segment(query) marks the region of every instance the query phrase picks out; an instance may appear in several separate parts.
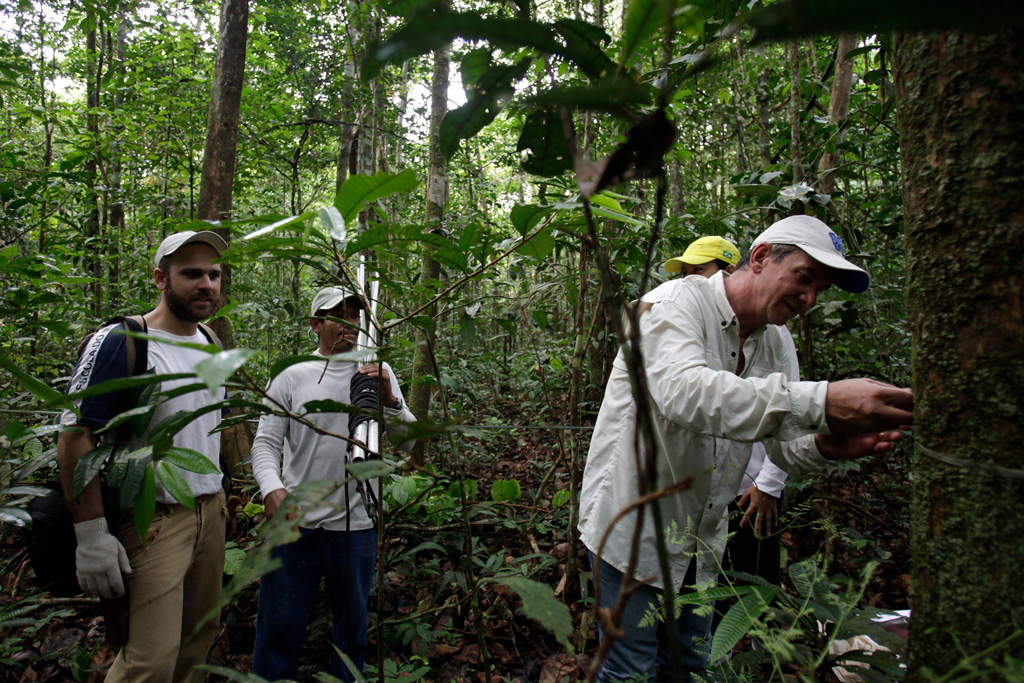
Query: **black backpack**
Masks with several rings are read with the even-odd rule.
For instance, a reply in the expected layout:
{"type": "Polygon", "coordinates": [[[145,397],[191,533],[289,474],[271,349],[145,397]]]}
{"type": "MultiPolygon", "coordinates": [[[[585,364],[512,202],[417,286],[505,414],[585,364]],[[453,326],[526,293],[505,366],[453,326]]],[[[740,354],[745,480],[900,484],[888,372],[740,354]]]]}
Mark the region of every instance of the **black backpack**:
{"type": "MultiPolygon", "coordinates": [[[[58,478],[43,485],[54,491],[53,495],[36,496],[28,503],[32,524],[28,534],[28,546],[29,558],[39,586],[60,597],[70,597],[81,593],[75,571],[75,553],[77,545],[73,522],[58,478]]],[[[136,338],[126,334],[126,376],[136,376],[146,372],[148,364],[148,340],[136,338]]],[[[103,327],[120,323],[127,332],[146,333],[149,329],[142,315],[128,317],[118,316],[108,321],[103,327]]],[[[138,397],[135,392],[121,392],[118,413],[131,408],[130,402],[138,397]]],[[[211,343],[223,349],[219,336],[208,326],[200,323],[199,328],[211,343]]],[[[82,339],[78,347],[79,359],[97,332],[93,332],[82,339]]],[[[119,511],[107,505],[108,526],[114,527],[119,511]]]]}

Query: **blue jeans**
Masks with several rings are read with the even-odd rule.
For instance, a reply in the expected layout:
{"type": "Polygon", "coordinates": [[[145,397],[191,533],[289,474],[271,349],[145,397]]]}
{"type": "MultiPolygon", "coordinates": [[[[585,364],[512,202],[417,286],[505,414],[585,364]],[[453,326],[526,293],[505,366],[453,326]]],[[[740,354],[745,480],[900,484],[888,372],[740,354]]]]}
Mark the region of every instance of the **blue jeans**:
{"type": "MultiPolygon", "coordinates": [[[[377,533],[375,529],[348,532],[301,528],[298,541],[274,549],[273,556],[282,560],[282,566],[261,578],[252,672],[270,681],[295,678],[306,629],[313,612],[321,575],[325,578],[332,614],[331,641],[361,670],[365,661],[367,648],[367,604],[376,566],[377,548],[377,533]]],[[[355,680],[348,669],[331,647],[330,674],[345,681],[355,680]]]]}
{"type": "MultiPolygon", "coordinates": [[[[623,637],[613,642],[597,679],[601,683],[671,681],[671,654],[663,617],[652,625],[643,627],[639,625],[646,615],[658,609],[662,589],[642,583],[631,593],[622,617],[623,637]]],[[[676,622],[683,667],[690,674],[705,670],[710,648],[710,630],[712,615],[698,616],[693,612],[699,606],[683,606],[677,616],[676,622]]],[[[600,606],[610,610],[616,601],[625,575],[602,559],[598,578],[600,606]]],[[[695,570],[693,562],[684,580],[684,586],[691,586],[694,582],[695,570]]],[[[594,563],[594,556],[588,551],[592,568],[594,563]]],[[[693,681],[691,674],[683,681],[693,681]]]]}

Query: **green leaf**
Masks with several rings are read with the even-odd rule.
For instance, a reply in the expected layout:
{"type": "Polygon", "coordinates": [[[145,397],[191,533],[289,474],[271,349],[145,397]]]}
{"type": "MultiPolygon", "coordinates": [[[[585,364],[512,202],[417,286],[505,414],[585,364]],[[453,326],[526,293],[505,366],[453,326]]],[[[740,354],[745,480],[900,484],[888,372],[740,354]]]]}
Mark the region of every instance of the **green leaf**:
{"type": "Polygon", "coordinates": [[[956,30],[961,31],[993,31],[1007,28],[1024,26],[1024,5],[1014,0],[995,0],[985,5],[983,12],[971,4],[949,0],[834,0],[827,2],[812,0],[786,0],[749,15],[747,22],[756,29],[753,41],[785,40],[807,36],[848,32],[867,34],[882,34],[892,30],[915,31],[956,30]]]}
{"type": "Polygon", "coordinates": [[[320,217],[321,223],[330,237],[339,242],[345,241],[347,237],[347,229],[346,222],[340,211],[335,206],[329,206],[320,208],[320,217]]]}
{"type": "Polygon", "coordinates": [[[472,346],[475,342],[476,336],[476,322],[474,318],[463,311],[460,320],[460,338],[464,346],[468,348],[472,346]]]}
{"type": "Polygon", "coordinates": [[[419,185],[414,170],[408,169],[397,174],[383,172],[370,176],[359,174],[350,176],[337,192],[334,204],[348,226],[356,222],[359,213],[368,203],[379,200],[400,192],[411,192],[419,185]]]}
{"type": "Polygon", "coordinates": [[[382,459],[372,459],[359,462],[353,462],[346,465],[346,469],[357,479],[361,481],[383,477],[388,475],[397,470],[395,466],[382,459]]]}
{"type": "Polygon", "coordinates": [[[527,157],[522,161],[522,167],[526,172],[541,176],[551,177],[559,175],[573,168],[573,158],[571,149],[566,137],[561,117],[557,112],[544,110],[529,114],[521,132],[517,145],[517,152],[528,151],[527,157]]]}
{"type": "Polygon", "coordinates": [[[604,78],[614,73],[616,69],[615,63],[600,49],[600,44],[610,42],[610,36],[603,28],[580,20],[572,19],[561,19],[553,24],[554,29],[564,41],[566,46],[565,55],[593,80],[604,78]]]}
{"type": "Polygon", "coordinates": [[[529,617],[535,620],[552,633],[568,653],[574,652],[569,639],[573,629],[571,616],[567,606],[558,600],[550,587],[545,584],[523,577],[503,577],[494,581],[516,592],[523,601],[523,611],[529,617]]]}
{"type": "Polygon", "coordinates": [[[72,496],[77,500],[87,484],[91,482],[99,473],[114,447],[110,444],[104,444],[95,448],[79,459],[73,472],[72,489],[72,496]]]}
{"type": "Polygon", "coordinates": [[[165,490],[177,501],[189,509],[195,509],[195,499],[190,487],[179,470],[165,459],[155,461],[155,473],[165,490]]]}
{"type": "Polygon", "coordinates": [[[172,446],[164,451],[159,457],[160,461],[165,461],[171,463],[184,470],[200,474],[216,474],[220,472],[216,464],[215,464],[204,455],[194,450],[182,447],[172,446]]]}
{"type": "Polygon", "coordinates": [[[652,103],[654,91],[651,85],[637,81],[631,78],[612,76],[587,86],[575,85],[561,86],[543,91],[525,101],[545,107],[574,107],[588,111],[605,112],[626,117],[633,117],[636,109],[652,103]]]}
{"type": "Polygon", "coordinates": [[[246,557],[246,553],[235,544],[231,542],[225,550],[224,571],[225,575],[233,576],[241,567],[246,557]]]}
{"type": "Polygon", "coordinates": [[[291,216],[281,219],[250,233],[243,236],[242,240],[249,240],[257,238],[283,228],[303,223],[315,215],[313,211],[309,211],[298,215],[291,216]]]}
{"type": "Polygon", "coordinates": [[[68,397],[60,392],[53,389],[34,377],[19,365],[5,356],[0,354],[0,365],[14,376],[25,390],[31,393],[47,405],[58,407],[70,407],[71,403],[68,397]]]}
{"type": "Polygon", "coordinates": [[[513,225],[521,236],[525,236],[536,227],[541,220],[552,213],[553,209],[530,204],[518,204],[512,207],[510,214],[510,219],[513,225]]]}
{"type": "Polygon", "coordinates": [[[224,385],[230,377],[252,357],[256,352],[250,349],[235,348],[219,352],[201,361],[195,365],[195,372],[198,377],[203,380],[212,393],[224,385]]]}
{"type": "Polygon", "coordinates": [[[552,229],[548,228],[536,234],[527,241],[522,244],[517,250],[518,253],[539,260],[546,258],[554,249],[556,245],[556,241],[552,234],[552,229]]]}
{"type": "Polygon", "coordinates": [[[491,490],[491,499],[495,502],[499,502],[517,500],[521,499],[521,487],[518,481],[513,479],[507,480],[497,480],[492,483],[491,490]]]}
{"type": "MultiPolygon", "coordinates": [[[[465,479],[466,489],[465,499],[470,502],[477,501],[479,497],[479,482],[474,479],[465,479]]],[[[462,500],[462,482],[458,481],[454,481],[449,486],[449,496],[454,500],[462,500]]]]}
{"type": "Polygon", "coordinates": [[[673,4],[666,0],[631,0],[624,24],[623,47],[619,62],[625,65],[638,47],[646,43],[654,33],[667,24],[673,10],[673,4]]]}
{"type": "Polygon", "coordinates": [[[470,99],[462,106],[446,113],[441,126],[439,143],[443,155],[450,160],[457,150],[460,140],[470,138],[492,121],[501,111],[503,98],[514,91],[515,82],[524,77],[529,67],[531,59],[523,59],[515,64],[497,64],[489,68],[468,93],[470,99]]]}
{"type": "Polygon", "coordinates": [[[150,448],[143,458],[140,454],[143,451],[137,451],[130,454],[124,459],[125,470],[121,484],[118,490],[118,501],[121,511],[130,509],[138,497],[145,483],[146,476],[152,476],[152,469],[147,461],[152,452],[150,448]]]}
{"type": "MultiPolygon", "coordinates": [[[[726,613],[715,632],[713,637],[710,657],[710,661],[717,661],[728,655],[732,649],[766,611],[771,598],[766,595],[770,590],[758,586],[756,590],[740,598],[726,613]]],[[[774,591],[771,591],[771,597],[774,597],[774,591]]]]}
{"type": "Polygon", "coordinates": [[[156,493],[153,463],[151,463],[143,468],[143,475],[139,492],[134,501],[134,518],[139,538],[144,540],[155,513],[156,493]]]}

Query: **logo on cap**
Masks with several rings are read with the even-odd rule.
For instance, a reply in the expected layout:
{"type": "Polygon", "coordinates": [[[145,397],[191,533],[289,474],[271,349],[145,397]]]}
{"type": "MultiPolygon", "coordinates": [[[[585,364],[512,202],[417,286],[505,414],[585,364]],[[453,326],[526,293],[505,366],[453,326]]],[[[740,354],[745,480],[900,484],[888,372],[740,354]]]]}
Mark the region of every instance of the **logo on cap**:
{"type": "Polygon", "coordinates": [[[844,249],[843,241],[838,235],[833,232],[828,233],[837,252],[838,251],[841,256],[845,256],[844,249]]]}

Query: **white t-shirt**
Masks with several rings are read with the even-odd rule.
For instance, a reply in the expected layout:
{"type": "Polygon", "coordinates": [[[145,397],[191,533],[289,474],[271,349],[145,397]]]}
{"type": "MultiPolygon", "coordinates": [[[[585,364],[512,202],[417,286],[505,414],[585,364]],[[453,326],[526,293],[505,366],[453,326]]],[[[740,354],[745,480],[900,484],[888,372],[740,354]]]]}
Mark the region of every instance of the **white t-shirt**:
{"type": "MultiPolygon", "coordinates": [[[[174,446],[191,449],[202,454],[218,467],[217,474],[199,474],[175,467],[190,487],[194,496],[213,494],[222,489],[222,476],[219,471],[220,453],[220,433],[211,433],[220,423],[221,411],[213,410],[198,416],[172,437],[174,446]]],[[[71,391],[77,391],[111,378],[125,376],[124,336],[114,333],[121,325],[110,325],[97,332],[77,365],[69,386],[71,391]]],[[[223,388],[213,395],[197,376],[163,381],[159,389],[164,396],[157,405],[147,428],[141,438],[129,441],[133,451],[149,443],[150,431],[166,418],[180,411],[198,411],[225,397],[223,388]],[[195,390],[168,398],[166,394],[186,386],[195,386],[195,390]]],[[[157,375],[193,373],[196,364],[210,357],[209,353],[201,350],[176,346],[174,342],[208,345],[210,341],[198,330],[191,336],[175,335],[149,327],[148,358],[147,367],[157,375]]],[[[63,410],[60,424],[67,425],[83,424],[95,429],[103,425],[117,411],[110,408],[116,400],[114,393],[75,402],[83,414],[79,419],[72,410],[63,410]]],[[[173,505],[178,502],[156,477],[156,501],[173,505]]]]}

